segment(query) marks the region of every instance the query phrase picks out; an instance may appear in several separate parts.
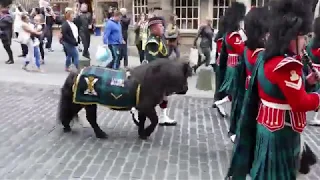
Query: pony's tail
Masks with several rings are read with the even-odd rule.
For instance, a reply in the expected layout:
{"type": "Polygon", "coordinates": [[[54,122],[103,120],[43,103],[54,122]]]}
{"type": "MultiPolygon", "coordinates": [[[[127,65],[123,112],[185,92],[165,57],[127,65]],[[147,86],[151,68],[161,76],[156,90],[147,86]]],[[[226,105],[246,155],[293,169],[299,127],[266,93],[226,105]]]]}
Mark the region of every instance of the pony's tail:
{"type": "Polygon", "coordinates": [[[72,96],[73,98],[73,85],[77,77],[78,73],[74,72],[71,72],[66,79],[61,89],[60,102],[59,100],[58,110],[58,114],[57,118],[60,122],[60,123],[64,124],[63,122],[73,118],[72,116],[70,117],[71,110],[69,109],[73,107],[72,96]]]}

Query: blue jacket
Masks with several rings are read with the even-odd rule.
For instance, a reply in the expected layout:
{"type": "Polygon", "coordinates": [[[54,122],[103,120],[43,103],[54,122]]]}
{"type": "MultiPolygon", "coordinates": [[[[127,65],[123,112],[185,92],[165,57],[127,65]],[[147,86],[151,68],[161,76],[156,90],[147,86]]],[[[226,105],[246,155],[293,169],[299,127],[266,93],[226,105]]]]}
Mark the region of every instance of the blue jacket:
{"type": "Polygon", "coordinates": [[[122,30],[121,23],[119,22],[117,22],[111,19],[110,19],[105,22],[105,25],[103,37],[103,43],[106,44],[110,45],[117,44],[122,44],[123,38],[122,34],[122,30]]]}

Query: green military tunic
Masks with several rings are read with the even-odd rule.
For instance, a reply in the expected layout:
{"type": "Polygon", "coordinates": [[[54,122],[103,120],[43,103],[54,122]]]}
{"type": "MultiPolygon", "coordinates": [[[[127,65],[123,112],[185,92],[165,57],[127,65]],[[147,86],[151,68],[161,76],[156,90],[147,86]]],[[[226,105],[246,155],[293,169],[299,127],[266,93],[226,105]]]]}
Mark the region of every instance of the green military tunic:
{"type": "Polygon", "coordinates": [[[168,50],[166,45],[163,39],[160,37],[154,35],[150,35],[147,41],[145,49],[146,59],[149,63],[150,62],[158,58],[164,58],[168,57],[168,50]]]}

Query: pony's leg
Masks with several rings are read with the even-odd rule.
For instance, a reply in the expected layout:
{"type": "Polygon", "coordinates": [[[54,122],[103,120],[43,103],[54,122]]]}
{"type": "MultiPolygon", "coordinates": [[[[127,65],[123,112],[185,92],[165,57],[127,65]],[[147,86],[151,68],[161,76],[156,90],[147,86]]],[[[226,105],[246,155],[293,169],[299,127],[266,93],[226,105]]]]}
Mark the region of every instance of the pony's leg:
{"type": "Polygon", "coordinates": [[[153,133],[158,123],[159,119],[155,110],[156,109],[153,109],[151,110],[147,112],[146,111],[146,115],[149,119],[151,123],[145,130],[145,135],[148,137],[153,133]]]}
{"type": "Polygon", "coordinates": [[[138,130],[138,134],[140,139],[147,139],[147,137],[145,133],[145,129],[144,125],[145,127],[145,123],[147,116],[146,117],[145,113],[141,112],[138,112],[139,125],[138,130]]]}
{"type": "Polygon", "coordinates": [[[82,106],[77,104],[72,103],[72,102],[66,100],[68,99],[63,99],[63,97],[60,101],[59,114],[59,118],[64,128],[64,132],[70,132],[71,130],[70,123],[73,118],[77,116],[78,112],[82,109],[82,106]]]}
{"type": "Polygon", "coordinates": [[[97,105],[87,105],[89,106],[85,106],[87,120],[88,120],[95,133],[96,137],[99,138],[103,139],[108,138],[108,135],[101,129],[97,123],[97,105]]]}

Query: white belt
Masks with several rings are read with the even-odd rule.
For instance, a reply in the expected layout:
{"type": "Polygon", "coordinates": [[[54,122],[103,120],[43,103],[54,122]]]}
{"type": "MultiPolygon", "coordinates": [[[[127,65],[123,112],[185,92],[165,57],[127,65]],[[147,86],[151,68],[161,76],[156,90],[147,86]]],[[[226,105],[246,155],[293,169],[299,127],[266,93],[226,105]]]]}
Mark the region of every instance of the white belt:
{"type": "Polygon", "coordinates": [[[228,54],[228,56],[238,56],[238,54],[228,54]]]}
{"type": "Polygon", "coordinates": [[[266,100],[261,99],[262,104],[266,106],[274,109],[287,110],[291,110],[291,106],[288,104],[280,104],[266,101],[266,100]]]}

